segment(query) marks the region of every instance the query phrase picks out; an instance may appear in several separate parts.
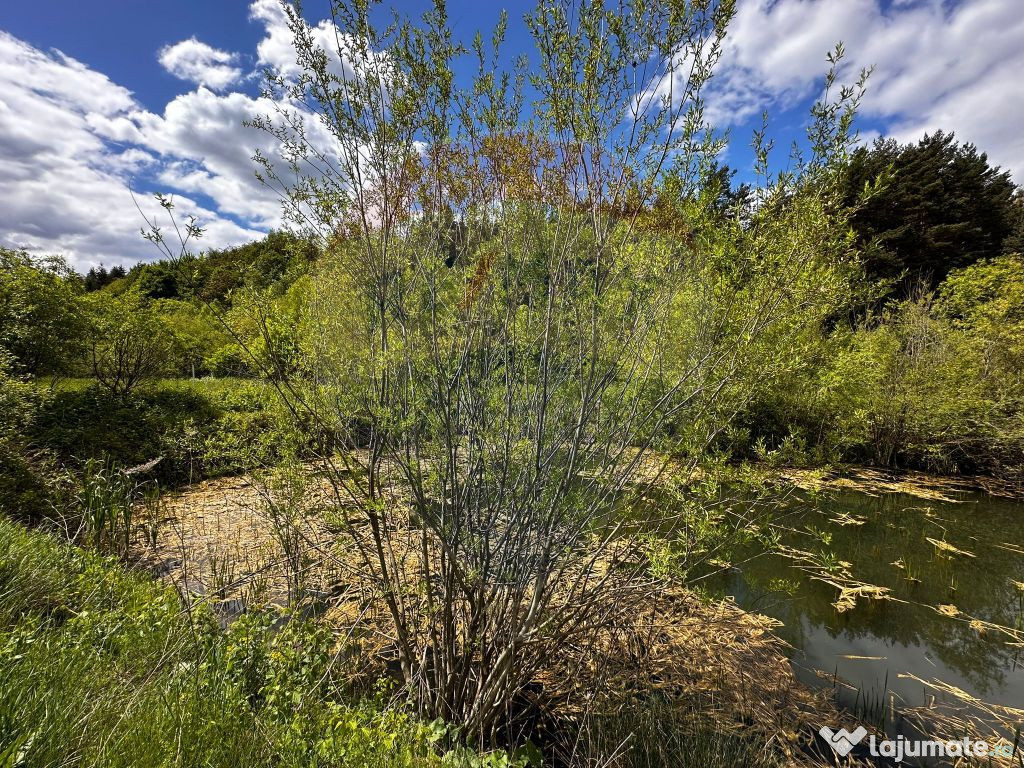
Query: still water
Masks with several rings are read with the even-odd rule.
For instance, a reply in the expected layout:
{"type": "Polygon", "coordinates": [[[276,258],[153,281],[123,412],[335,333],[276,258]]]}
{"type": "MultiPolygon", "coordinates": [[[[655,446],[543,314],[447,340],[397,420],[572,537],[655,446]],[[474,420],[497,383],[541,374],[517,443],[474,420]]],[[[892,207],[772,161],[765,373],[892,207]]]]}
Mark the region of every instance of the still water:
{"type": "Polygon", "coordinates": [[[708,580],[707,589],[717,595],[732,595],[741,606],[780,619],[779,635],[792,645],[792,662],[802,680],[825,684],[816,670],[837,675],[854,687],[837,693],[840,703],[849,706],[865,699],[890,701],[895,693],[897,706],[917,706],[927,702],[922,684],[899,676],[908,672],[926,680],[941,679],[985,701],[1012,707],[1024,707],[1024,649],[997,631],[970,624],[972,619],[1024,630],[1024,504],[977,493],[950,493],[944,501],[926,500],[901,493],[871,494],[845,491],[814,495],[800,493],[789,503],[794,512],[782,534],[782,545],[819,553],[829,562],[846,561],[855,580],[889,588],[894,601],[859,598],[854,608],[839,613],[834,606],[836,588],[812,579],[787,556],[759,552],[753,543],[734,548],[729,561],[739,563],[708,580]]]}

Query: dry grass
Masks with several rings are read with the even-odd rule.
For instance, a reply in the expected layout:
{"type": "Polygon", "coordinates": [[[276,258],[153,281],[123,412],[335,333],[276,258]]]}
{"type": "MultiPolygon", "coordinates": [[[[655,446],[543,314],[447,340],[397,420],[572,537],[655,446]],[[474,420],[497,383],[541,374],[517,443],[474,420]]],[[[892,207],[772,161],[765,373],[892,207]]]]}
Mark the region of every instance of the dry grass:
{"type": "MultiPolygon", "coordinates": [[[[826,692],[815,692],[796,682],[782,642],[773,634],[777,621],[743,611],[731,601],[705,602],[684,588],[664,586],[652,602],[650,585],[631,587],[624,578],[612,619],[588,647],[567,647],[542,673],[530,691],[550,726],[570,733],[589,717],[613,716],[639,698],[656,693],[687,711],[697,710],[718,728],[732,729],[765,741],[765,746],[794,764],[818,764],[802,748],[822,724],[838,724],[842,720],[826,692]]],[[[287,557],[280,546],[280,536],[267,513],[267,484],[243,477],[207,481],[166,499],[154,549],[140,546],[138,554],[144,563],[194,599],[218,602],[266,600],[283,604],[288,601],[287,557]]],[[[307,488],[307,504],[312,513],[301,517],[300,530],[308,588],[325,609],[326,618],[335,626],[355,675],[368,677],[386,672],[392,622],[380,598],[357,573],[346,567],[345,555],[332,535],[326,500],[331,488],[326,485],[307,488]]],[[[397,531],[394,540],[407,542],[407,551],[398,557],[412,574],[417,563],[419,532],[410,527],[404,537],[397,531]]]]}

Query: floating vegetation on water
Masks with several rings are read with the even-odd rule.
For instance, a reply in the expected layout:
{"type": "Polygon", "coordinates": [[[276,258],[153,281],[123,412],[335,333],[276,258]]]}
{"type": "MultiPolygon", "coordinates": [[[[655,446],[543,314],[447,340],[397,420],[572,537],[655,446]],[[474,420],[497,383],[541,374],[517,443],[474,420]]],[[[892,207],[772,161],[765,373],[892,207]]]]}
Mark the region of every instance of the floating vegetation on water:
{"type": "Polygon", "coordinates": [[[912,680],[935,692],[936,696],[929,696],[930,701],[924,706],[904,708],[904,714],[925,734],[934,738],[947,737],[949,733],[968,734],[975,738],[987,740],[992,746],[1008,747],[1008,749],[990,750],[986,765],[1017,766],[1022,763],[1020,750],[1021,724],[1024,720],[1024,709],[998,705],[984,701],[958,687],[938,679],[928,680],[910,673],[900,673],[898,678],[912,680]],[[938,696],[942,697],[942,703],[938,703],[938,696]]]}
{"type": "Polygon", "coordinates": [[[946,553],[960,555],[975,558],[975,554],[966,550],[962,550],[945,541],[939,540],[929,537],[925,537],[926,540],[942,552],[946,553]]]}
{"type": "Polygon", "coordinates": [[[901,558],[900,558],[890,564],[904,572],[904,580],[913,583],[921,583],[921,579],[915,575],[916,569],[913,568],[901,558]]]}
{"type": "Polygon", "coordinates": [[[940,615],[962,621],[980,634],[986,634],[992,632],[1005,638],[1003,642],[1007,645],[1016,646],[1024,642],[1024,629],[1017,627],[1012,627],[978,618],[965,613],[955,605],[949,604],[940,604],[933,609],[940,615]]]}
{"type": "Polygon", "coordinates": [[[849,571],[853,564],[838,558],[833,552],[821,553],[809,552],[789,547],[781,546],[778,553],[792,560],[796,567],[808,574],[811,579],[827,584],[839,590],[839,594],[833,605],[838,612],[842,613],[854,608],[859,597],[880,600],[895,600],[889,588],[863,582],[856,580],[849,571]]]}
{"type": "Polygon", "coordinates": [[[844,512],[837,516],[830,519],[832,522],[841,526],[859,526],[863,525],[867,522],[867,518],[857,515],[852,515],[846,512],[844,512]]]}
{"type": "Polygon", "coordinates": [[[843,654],[838,657],[851,660],[859,660],[880,661],[887,660],[888,657],[884,656],[873,656],[850,654],[843,654]]]}
{"type": "Polygon", "coordinates": [[[796,595],[800,587],[799,582],[790,579],[776,578],[768,581],[768,589],[772,592],[782,593],[791,596],[796,595]]]}
{"type": "Polygon", "coordinates": [[[827,546],[832,544],[832,533],[818,528],[812,525],[808,525],[805,530],[809,535],[825,544],[827,546]]]}
{"type": "Polygon", "coordinates": [[[1017,554],[1024,555],[1024,550],[1018,546],[1004,542],[1004,543],[993,545],[996,547],[1017,554]]]}
{"type": "Polygon", "coordinates": [[[826,579],[819,579],[840,589],[839,597],[833,604],[838,612],[842,613],[855,607],[858,596],[872,599],[892,599],[889,588],[868,584],[859,584],[845,586],[826,579]]]}
{"type": "Polygon", "coordinates": [[[779,473],[782,478],[800,488],[811,491],[832,490],[851,490],[874,496],[884,493],[901,493],[932,501],[960,503],[954,494],[960,494],[977,486],[975,482],[948,478],[940,478],[919,473],[885,471],[861,467],[848,467],[828,477],[819,472],[811,472],[793,468],[786,468],[779,473]]]}

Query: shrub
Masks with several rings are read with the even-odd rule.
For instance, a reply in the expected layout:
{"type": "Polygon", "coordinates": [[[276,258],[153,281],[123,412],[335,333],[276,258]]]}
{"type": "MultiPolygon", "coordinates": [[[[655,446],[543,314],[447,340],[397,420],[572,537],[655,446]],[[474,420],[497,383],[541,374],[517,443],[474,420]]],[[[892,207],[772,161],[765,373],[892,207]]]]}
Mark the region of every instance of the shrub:
{"type": "Polygon", "coordinates": [[[27,374],[65,372],[73,368],[81,353],[85,327],[85,320],[80,301],[83,285],[61,258],[53,257],[42,259],[32,257],[25,253],[0,248],[0,349],[6,350],[10,357],[7,364],[27,374]]]}
{"type": "Polygon", "coordinates": [[[127,396],[141,383],[153,379],[166,370],[172,349],[172,336],[161,318],[136,295],[130,293],[117,297],[93,293],[93,324],[90,353],[93,374],[99,383],[116,396],[127,396]]]}

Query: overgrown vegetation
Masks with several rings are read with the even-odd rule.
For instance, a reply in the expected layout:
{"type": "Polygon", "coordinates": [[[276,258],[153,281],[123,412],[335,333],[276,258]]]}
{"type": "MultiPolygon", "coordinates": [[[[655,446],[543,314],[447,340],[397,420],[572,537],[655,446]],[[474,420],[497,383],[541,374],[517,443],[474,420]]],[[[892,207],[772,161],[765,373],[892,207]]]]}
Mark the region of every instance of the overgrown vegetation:
{"type": "Polygon", "coordinates": [[[7,766],[80,765],[84,766],[193,765],[220,766],[440,766],[442,758],[432,746],[444,734],[443,728],[417,722],[399,710],[386,708],[367,690],[364,698],[344,686],[333,634],[324,627],[292,621],[275,630],[275,614],[251,613],[223,632],[207,608],[186,612],[175,591],[144,576],[125,573],[118,563],[55,541],[48,533],[25,529],[0,517],[0,764],[7,766]]]}
{"type": "MultiPolygon", "coordinates": [[[[279,103],[299,104],[332,144],[329,157],[292,110],[253,117],[252,126],[287,148],[285,166],[259,155],[260,177],[280,193],[294,229],[236,249],[194,255],[199,223],[146,230],[164,258],[137,267],[75,275],[62,260],[0,250],[0,662],[0,765],[358,765],[509,764],[538,759],[529,739],[553,705],[538,678],[568,649],[593,662],[585,673],[604,681],[601,653],[624,624],[731,541],[766,535],[751,517],[727,518],[714,507],[718,467],[750,461],[821,467],[841,461],[1024,478],[1024,257],[1020,191],[976,149],[940,132],[906,148],[889,141],[858,148],[854,116],[866,82],[838,84],[842,47],[837,47],[806,138],[785,173],[771,174],[764,132],[755,135],[756,180],[733,188],[733,173],[717,164],[724,141],[705,121],[703,98],[735,6],[731,1],[563,5],[543,0],[525,20],[538,54],[501,71],[504,19],[489,43],[454,41],[444,5],[381,29],[364,2],[333,2],[334,22],[351,33],[324,50],[295,5],[287,6],[302,76],[269,72],[266,87],[279,103]],[[256,610],[222,629],[202,599],[124,571],[141,536],[155,549],[158,532],[140,518],[162,489],[281,465],[287,468],[263,494],[285,567],[290,610],[301,612],[310,568],[346,574],[328,587],[381,610],[371,631],[355,620],[348,634],[375,632],[395,696],[386,699],[345,681],[345,642],[326,627],[256,610]],[[639,526],[618,510],[657,494],[672,510],[639,526]],[[454,61],[469,56],[479,65],[470,83],[458,81],[454,61]],[[11,519],[61,531],[71,544],[16,526],[11,519]],[[310,521],[331,532],[329,545],[307,540],[310,521]]],[[[621,698],[594,691],[567,763],[631,765],[775,765],[779,756],[653,692],[621,698]]],[[[158,197],[173,221],[175,203],[158,197]]]]}

